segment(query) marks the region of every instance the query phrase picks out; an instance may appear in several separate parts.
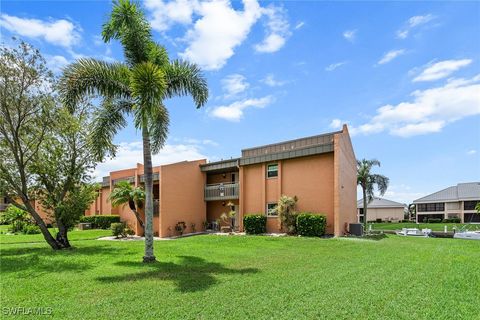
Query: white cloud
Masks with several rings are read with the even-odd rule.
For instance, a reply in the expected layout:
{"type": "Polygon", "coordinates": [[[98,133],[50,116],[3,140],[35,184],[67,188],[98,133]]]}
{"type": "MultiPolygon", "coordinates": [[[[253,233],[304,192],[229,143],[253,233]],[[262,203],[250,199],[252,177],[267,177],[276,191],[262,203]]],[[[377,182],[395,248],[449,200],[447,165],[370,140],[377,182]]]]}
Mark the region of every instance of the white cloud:
{"type": "MultiPolygon", "coordinates": [[[[123,169],[131,167],[136,167],[136,163],[143,163],[143,149],[142,144],[139,140],[138,142],[120,143],[115,158],[106,160],[105,162],[98,164],[94,172],[94,176],[98,179],[109,174],[109,172],[123,169]]],[[[202,153],[198,144],[194,143],[188,144],[168,144],[164,146],[160,153],[152,156],[152,162],[154,166],[162,165],[172,163],[188,160],[196,160],[208,158],[202,153]]]]}
{"type": "Polygon", "coordinates": [[[351,42],[353,42],[355,40],[357,31],[356,29],[354,30],[347,30],[343,32],[343,37],[347,40],[351,42]]]}
{"type": "Polygon", "coordinates": [[[223,90],[227,93],[225,93],[225,98],[229,98],[234,97],[239,94],[245,91],[249,86],[249,84],[244,76],[239,74],[232,74],[221,80],[223,90]]]}
{"type": "Polygon", "coordinates": [[[200,4],[198,1],[192,0],[176,0],[165,3],[164,1],[152,0],[147,0],[145,3],[145,7],[152,12],[152,16],[150,20],[153,29],[160,31],[167,31],[173,24],[178,23],[187,25],[192,23],[192,16],[196,10],[199,10],[200,4]]]}
{"type": "Polygon", "coordinates": [[[52,72],[56,73],[60,73],[65,66],[69,64],[69,61],[63,56],[58,55],[52,56],[46,55],[45,57],[47,66],[52,72]]]}
{"type": "Polygon", "coordinates": [[[270,6],[267,8],[263,8],[262,11],[264,15],[268,17],[267,28],[267,33],[263,41],[255,46],[255,51],[265,53],[270,53],[275,52],[282,48],[286,42],[287,38],[291,35],[289,28],[289,23],[286,17],[286,13],[284,9],[280,7],[270,6]]]}
{"type": "Polygon", "coordinates": [[[188,46],[180,56],[185,59],[198,64],[203,68],[207,70],[217,70],[223,67],[228,59],[233,56],[235,47],[239,46],[246,38],[252,27],[262,14],[262,10],[257,1],[251,0],[244,0],[244,11],[234,10],[229,2],[225,1],[216,1],[200,3],[196,12],[201,16],[194,24],[192,29],[188,30],[185,39],[188,43],[188,46]]]}
{"type": "Polygon", "coordinates": [[[383,197],[390,200],[402,203],[409,204],[413,202],[413,200],[420,198],[426,195],[426,193],[413,191],[411,187],[403,184],[398,185],[390,185],[383,197]]]}
{"type": "Polygon", "coordinates": [[[240,120],[243,116],[245,109],[253,107],[258,108],[263,108],[271,104],[275,99],[271,96],[267,96],[260,98],[255,98],[236,101],[228,105],[214,107],[210,112],[211,116],[227,120],[236,122],[240,120]]]}
{"type": "MultiPolygon", "coordinates": [[[[257,0],[243,0],[243,10],[234,8],[229,0],[202,1],[198,0],[173,0],[168,2],[161,0],[147,0],[144,5],[150,13],[150,21],[153,29],[162,32],[167,37],[165,33],[176,24],[184,26],[187,30],[184,36],[179,41],[186,44],[186,48],[179,54],[182,58],[198,64],[205,70],[219,70],[234,54],[235,49],[245,41],[253,26],[263,18],[265,22],[264,26],[266,34],[262,42],[254,46],[255,50],[262,52],[274,52],[283,47],[290,34],[288,21],[286,17],[286,12],[283,8],[271,5],[267,7],[261,7],[257,0]]],[[[300,23],[296,25],[299,29],[304,24],[300,23]]]]}
{"type": "Polygon", "coordinates": [[[385,64],[402,55],[405,54],[405,50],[404,49],[400,49],[398,50],[392,50],[384,54],[384,55],[378,62],[378,64],[385,64]]]}
{"type": "Polygon", "coordinates": [[[412,17],[408,19],[403,28],[398,30],[396,34],[398,38],[403,39],[407,38],[411,30],[417,27],[425,24],[429,22],[435,18],[434,16],[430,14],[425,14],[427,15],[412,16],[412,17]]]}
{"type": "Polygon", "coordinates": [[[277,80],[273,74],[268,74],[265,78],[260,81],[264,83],[268,86],[273,87],[283,86],[287,83],[287,81],[277,80]]]}
{"type": "Polygon", "coordinates": [[[302,21],[302,22],[297,23],[294,28],[296,30],[298,30],[302,28],[303,26],[304,28],[305,22],[302,21]]]}
{"type": "Polygon", "coordinates": [[[377,113],[369,122],[354,128],[350,130],[356,133],[369,134],[378,133],[386,131],[393,135],[407,137],[441,131],[448,124],[470,116],[480,115],[480,75],[477,76],[470,79],[451,79],[442,86],[423,90],[414,91],[411,95],[413,99],[412,101],[402,102],[395,105],[386,105],[377,109],[377,113]]]}
{"type": "Polygon", "coordinates": [[[329,65],[324,69],[327,71],[333,71],[338,68],[346,64],[348,62],[346,61],[341,61],[343,62],[334,63],[329,65]]]}
{"type": "Polygon", "coordinates": [[[342,128],[342,126],[344,122],[342,120],[338,119],[333,119],[330,124],[329,127],[332,129],[336,130],[342,128]]]}
{"type": "Polygon", "coordinates": [[[469,65],[473,61],[470,59],[463,59],[459,60],[447,60],[438,62],[424,69],[422,73],[413,79],[414,82],[425,81],[432,81],[440,79],[447,77],[454,72],[461,68],[469,65]]]}
{"type": "Polygon", "coordinates": [[[467,155],[475,155],[477,152],[478,151],[474,149],[470,149],[472,150],[467,151],[467,155]]]}
{"type": "Polygon", "coordinates": [[[11,16],[3,13],[0,17],[0,26],[8,30],[21,36],[32,38],[39,38],[44,40],[51,44],[52,44],[68,48],[80,42],[81,37],[80,35],[81,29],[70,21],[63,19],[46,21],[37,19],[20,18],[15,16],[11,16]]]}

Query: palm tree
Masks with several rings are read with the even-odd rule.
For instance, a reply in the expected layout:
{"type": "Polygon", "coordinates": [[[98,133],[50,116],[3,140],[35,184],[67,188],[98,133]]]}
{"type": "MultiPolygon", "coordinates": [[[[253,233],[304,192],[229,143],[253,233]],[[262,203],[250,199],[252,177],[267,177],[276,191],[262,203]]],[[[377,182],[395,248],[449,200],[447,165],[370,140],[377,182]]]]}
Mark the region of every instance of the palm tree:
{"type": "Polygon", "coordinates": [[[90,138],[98,160],[102,160],[105,154],[115,156],[115,146],[112,141],[117,131],[126,126],[126,115],[133,117],[135,127],[142,132],[145,183],[145,249],[144,262],[152,262],[156,260],[153,251],[153,176],[151,154],[159,152],[165,142],[168,133],[169,115],[164,103],[165,99],[177,96],[191,95],[197,108],[203,107],[208,99],[208,87],[200,69],[194,64],[178,60],[170,61],[166,50],[152,39],[151,28],[142,12],[137,5],[127,0],[120,0],[115,2],[109,19],[103,26],[102,36],[104,41],[119,40],[124,50],[125,62],[109,63],[90,58],[80,59],[65,68],[60,84],[60,93],[65,104],[69,106],[75,106],[75,102],[85,96],[97,96],[102,98],[101,107],[96,111],[94,124],[90,138]]]}
{"type": "Polygon", "coordinates": [[[363,197],[363,212],[364,226],[366,231],[367,223],[367,204],[373,200],[374,196],[374,187],[376,186],[381,196],[383,196],[388,188],[389,180],[386,176],[371,173],[372,167],[375,166],[380,166],[380,162],[375,159],[370,160],[362,159],[361,161],[357,159],[357,185],[360,185],[362,187],[363,197]]]}
{"type": "Polygon", "coordinates": [[[144,228],[144,223],[138,210],[143,209],[144,205],[145,198],[145,194],[144,190],[140,187],[135,187],[131,185],[128,181],[121,181],[116,184],[109,197],[109,199],[114,207],[122,205],[128,204],[130,209],[134,213],[137,220],[141,227],[144,228]]]}

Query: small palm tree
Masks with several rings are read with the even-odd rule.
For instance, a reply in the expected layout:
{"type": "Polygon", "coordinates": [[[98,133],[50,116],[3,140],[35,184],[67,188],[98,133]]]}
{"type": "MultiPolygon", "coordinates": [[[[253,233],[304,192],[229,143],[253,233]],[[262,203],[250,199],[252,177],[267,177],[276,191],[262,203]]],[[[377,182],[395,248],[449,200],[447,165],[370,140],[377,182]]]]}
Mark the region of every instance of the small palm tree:
{"type": "Polygon", "coordinates": [[[158,153],[164,145],[168,133],[169,115],[164,103],[165,99],[177,96],[191,95],[197,108],[203,107],[208,99],[208,87],[200,69],[194,64],[178,60],[170,61],[166,50],[152,39],[151,28],[143,13],[137,5],[127,0],[119,0],[114,3],[109,20],[103,26],[102,36],[104,41],[119,40],[124,50],[125,63],[109,63],[90,58],[80,59],[65,68],[60,84],[60,93],[65,104],[73,107],[77,101],[86,95],[102,98],[102,106],[96,111],[91,137],[92,145],[100,162],[106,153],[114,156],[116,148],[112,141],[116,133],[127,125],[126,116],[131,116],[137,129],[142,133],[145,182],[145,249],[144,262],[152,262],[156,260],[153,251],[153,186],[152,153],[158,153]]]}
{"type": "Polygon", "coordinates": [[[291,197],[284,195],[282,195],[279,200],[277,204],[276,211],[281,224],[282,229],[287,228],[287,233],[292,234],[296,234],[296,219],[297,215],[296,208],[296,204],[298,200],[297,196],[291,197]]]}
{"type": "Polygon", "coordinates": [[[364,225],[366,230],[367,222],[367,205],[373,200],[374,196],[374,187],[376,186],[381,196],[383,196],[388,188],[389,180],[387,177],[379,174],[373,174],[371,171],[373,166],[380,166],[380,162],[375,159],[370,160],[362,159],[361,161],[357,159],[357,185],[360,185],[362,187],[363,197],[363,209],[364,225]]]}
{"type": "Polygon", "coordinates": [[[145,197],[145,193],[143,189],[139,187],[135,187],[127,181],[121,181],[116,184],[109,197],[109,199],[111,202],[112,206],[116,207],[122,205],[128,204],[130,209],[134,214],[138,222],[143,229],[144,227],[144,223],[141,217],[139,210],[143,209],[144,205],[145,197]]]}

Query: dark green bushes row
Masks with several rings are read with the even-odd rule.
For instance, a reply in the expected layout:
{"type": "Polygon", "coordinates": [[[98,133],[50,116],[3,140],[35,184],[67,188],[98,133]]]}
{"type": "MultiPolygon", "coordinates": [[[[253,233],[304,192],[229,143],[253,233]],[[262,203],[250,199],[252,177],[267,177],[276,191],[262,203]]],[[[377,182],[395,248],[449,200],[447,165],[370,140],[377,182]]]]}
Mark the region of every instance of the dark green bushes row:
{"type": "Polygon", "coordinates": [[[93,228],[108,229],[109,229],[112,223],[120,223],[120,216],[116,215],[94,215],[90,216],[82,216],[80,219],[80,223],[91,223],[93,228]]]}
{"type": "Polygon", "coordinates": [[[297,216],[297,231],[299,235],[313,237],[319,237],[325,235],[326,221],[326,216],[310,213],[302,213],[297,216]]]}
{"type": "MultiPolygon", "coordinates": [[[[326,221],[326,216],[312,213],[305,212],[307,213],[299,213],[296,218],[296,231],[298,235],[313,237],[319,237],[325,235],[326,221]]],[[[250,214],[245,216],[243,220],[245,232],[248,234],[261,234],[266,233],[266,229],[267,217],[262,214],[250,214]]]]}
{"type": "Polygon", "coordinates": [[[448,218],[443,220],[443,223],[460,223],[461,221],[462,220],[458,217],[454,217],[452,218],[448,218]]]}
{"type": "Polygon", "coordinates": [[[249,214],[251,215],[246,215],[243,220],[245,232],[248,234],[261,234],[266,233],[266,226],[267,218],[265,215],[261,214],[249,214]]]}

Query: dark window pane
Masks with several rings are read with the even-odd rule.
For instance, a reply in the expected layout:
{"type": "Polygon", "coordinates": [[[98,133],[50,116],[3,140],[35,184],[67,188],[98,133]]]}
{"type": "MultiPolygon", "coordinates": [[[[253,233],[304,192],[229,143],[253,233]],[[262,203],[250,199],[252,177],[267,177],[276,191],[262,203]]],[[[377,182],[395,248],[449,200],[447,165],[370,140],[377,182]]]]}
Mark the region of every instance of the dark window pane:
{"type": "Polygon", "coordinates": [[[475,207],[478,201],[465,201],[464,204],[464,210],[475,210],[475,207]]]}

